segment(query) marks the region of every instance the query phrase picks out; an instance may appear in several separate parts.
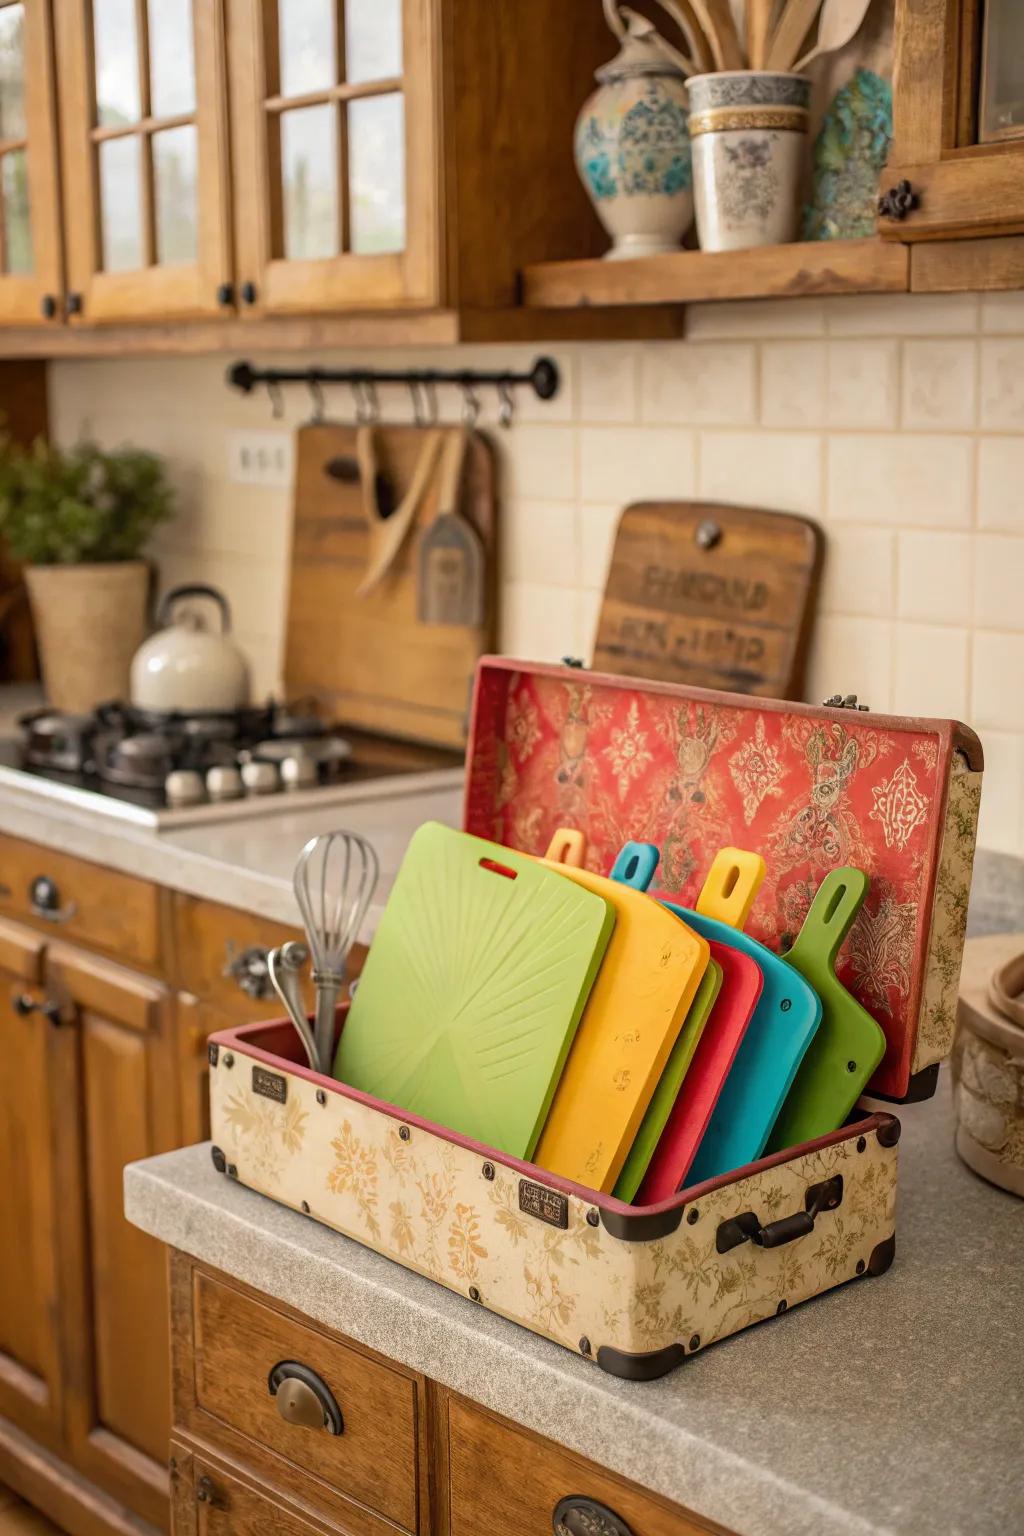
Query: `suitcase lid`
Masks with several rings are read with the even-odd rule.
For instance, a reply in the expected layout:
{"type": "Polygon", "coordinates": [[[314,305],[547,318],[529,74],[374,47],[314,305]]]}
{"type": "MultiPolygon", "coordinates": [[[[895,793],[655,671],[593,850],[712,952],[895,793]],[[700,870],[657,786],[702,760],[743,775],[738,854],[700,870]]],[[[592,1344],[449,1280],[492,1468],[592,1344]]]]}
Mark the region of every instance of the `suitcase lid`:
{"type": "Polygon", "coordinates": [[[728,844],[762,853],[769,871],[746,922],[746,931],[779,953],[794,940],[822,878],[838,865],[853,864],[871,877],[867,899],[839,955],[837,975],[885,1030],[886,1051],[868,1092],[896,1100],[928,1096],[936,1065],[951,1049],[983,767],[982,747],[975,733],[956,721],[918,719],[737,695],[496,657],[483,657],[476,671],[462,824],[465,830],[539,856],[558,827],[577,827],[588,835],[588,867],[607,875],[624,841],[653,841],[662,853],[654,887],[692,907],[716,853],[728,844]]]}

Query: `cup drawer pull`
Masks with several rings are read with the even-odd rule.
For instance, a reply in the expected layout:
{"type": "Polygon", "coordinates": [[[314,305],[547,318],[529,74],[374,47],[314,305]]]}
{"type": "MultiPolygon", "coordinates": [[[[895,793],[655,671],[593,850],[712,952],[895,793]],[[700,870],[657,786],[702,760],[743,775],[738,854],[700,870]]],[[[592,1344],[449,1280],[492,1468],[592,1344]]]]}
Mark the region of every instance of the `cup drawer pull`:
{"type": "Polygon", "coordinates": [[[328,1386],[316,1372],[300,1362],[285,1360],[277,1363],[268,1374],[268,1388],[282,1419],[293,1425],[314,1429],[324,1429],[333,1436],[341,1435],[345,1429],[342,1412],[328,1386]]]}
{"type": "Polygon", "coordinates": [[[633,1536],[630,1527],[613,1511],[597,1501],[581,1496],[569,1496],[560,1500],[552,1514],[552,1524],[554,1536],[633,1536]]]}
{"type": "Polygon", "coordinates": [[[31,911],[37,918],[56,923],[67,922],[76,915],[78,905],[73,902],[62,905],[60,892],[55,882],[47,876],[38,876],[31,881],[28,892],[31,911]]]}

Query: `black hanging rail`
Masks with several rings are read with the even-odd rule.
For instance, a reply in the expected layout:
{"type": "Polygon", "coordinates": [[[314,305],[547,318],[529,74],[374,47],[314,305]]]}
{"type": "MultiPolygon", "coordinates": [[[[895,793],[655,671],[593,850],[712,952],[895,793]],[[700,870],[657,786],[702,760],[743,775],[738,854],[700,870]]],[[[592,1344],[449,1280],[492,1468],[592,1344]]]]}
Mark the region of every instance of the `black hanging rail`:
{"type": "Polygon", "coordinates": [[[246,361],[236,363],[229,370],[227,378],[229,384],[247,395],[261,385],[274,389],[286,384],[301,384],[309,388],[332,384],[350,385],[356,388],[392,384],[429,388],[439,385],[451,384],[465,391],[488,385],[505,390],[528,385],[541,400],[550,400],[557,394],[560,384],[559,368],[552,358],[542,357],[536,360],[529,371],[519,372],[511,370],[481,371],[466,369],[381,370],[369,368],[340,369],[312,367],[296,369],[282,368],[258,369],[246,361]]]}

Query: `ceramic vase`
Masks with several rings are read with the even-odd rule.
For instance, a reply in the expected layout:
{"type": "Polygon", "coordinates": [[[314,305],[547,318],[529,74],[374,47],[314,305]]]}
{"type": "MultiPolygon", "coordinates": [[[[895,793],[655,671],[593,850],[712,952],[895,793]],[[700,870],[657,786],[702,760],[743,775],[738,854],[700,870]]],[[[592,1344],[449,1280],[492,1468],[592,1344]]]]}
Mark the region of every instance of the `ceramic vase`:
{"type": "Polygon", "coordinates": [[[793,241],[797,230],[797,197],[807,135],[810,80],[804,75],[758,71],[735,71],[693,76],[688,82],[697,228],[701,250],[728,251],[793,241]]]}
{"type": "Polygon", "coordinates": [[[656,42],[654,29],[640,17],[633,17],[619,56],[597,71],[598,88],[583,108],[576,125],[575,152],[577,168],[597,213],[614,243],[605,258],[614,260],[676,251],[693,220],[692,169],[688,125],[688,98],[683,72],[656,42]]]}
{"type": "Polygon", "coordinates": [[[129,561],[74,565],[39,565],[26,567],[25,574],[48,703],[55,708],[73,714],[85,714],[99,704],[128,697],[130,661],[146,636],[150,569],[144,561],[129,561]]]}

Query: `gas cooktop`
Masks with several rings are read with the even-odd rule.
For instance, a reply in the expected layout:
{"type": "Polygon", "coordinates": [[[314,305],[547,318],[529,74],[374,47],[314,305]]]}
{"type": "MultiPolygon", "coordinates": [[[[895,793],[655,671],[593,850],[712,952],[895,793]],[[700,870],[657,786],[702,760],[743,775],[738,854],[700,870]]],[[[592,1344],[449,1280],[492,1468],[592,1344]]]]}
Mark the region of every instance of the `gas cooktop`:
{"type": "Polygon", "coordinates": [[[83,717],[46,709],[34,711],[19,718],[20,737],[0,741],[0,784],[30,789],[50,799],[156,829],[176,827],[409,792],[424,782],[436,787],[441,773],[457,784],[461,776],[461,757],[454,753],[325,725],[307,705],[262,707],[221,714],[153,714],[110,703],[83,717]]]}

